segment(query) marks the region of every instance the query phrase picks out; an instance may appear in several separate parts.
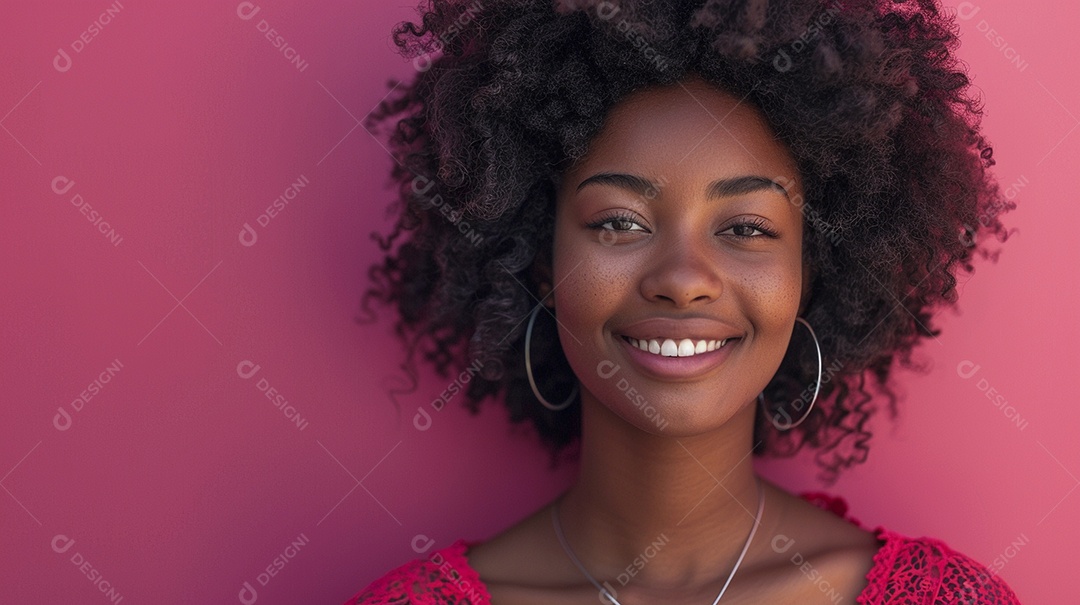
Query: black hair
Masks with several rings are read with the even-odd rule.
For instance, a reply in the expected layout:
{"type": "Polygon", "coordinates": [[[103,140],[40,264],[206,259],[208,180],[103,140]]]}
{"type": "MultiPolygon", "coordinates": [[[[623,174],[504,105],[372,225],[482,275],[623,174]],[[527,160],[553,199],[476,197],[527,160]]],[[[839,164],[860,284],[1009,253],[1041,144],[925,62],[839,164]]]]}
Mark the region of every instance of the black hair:
{"type": "MultiPolygon", "coordinates": [[[[998,215],[1015,207],[991,177],[992,148],[979,131],[982,108],[955,53],[959,37],[953,17],[932,0],[746,0],[577,2],[544,0],[454,0],[421,4],[419,23],[401,23],[392,40],[419,71],[410,82],[392,82],[393,91],[367,119],[367,128],[389,127],[388,148],[398,161],[391,175],[397,186],[396,224],[387,237],[373,234],[386,256],[368,272],[373,283],[362,301],[367,311],[372,297],[397,308],[396,333],[407,342],[408,359],[401,365],[415,382],[418,353],[443,375],[460,372],[464,404],[475,414],[486,397],[502,400],[513,423],[531,422],[555,461],[580,435],[580,405],[555,414],[540,405],[528,385],[523,361],[524,320],[538,300],[537,265],[550,260],[555,194],[553,184],[562,170],[582,156],[613,106],[631,92],[697,75],[758,108],[797,161],[804,182],[804,255],[813,267],[812,286],[804,315],[819,337],[827,368],[817,402],[805,423],[787,432],[776,431],[759,408],[755,428],[755,454],[790,455],[809,445],[827,481],[867,457],[869,422],[883,396],[891,418],[897,415],[897,397],[888,379],[895,364],[918,369],[910,354],[918,341],[940,334],[931,321],[936,308],[956,305],[957,270],[973,271],[973,255],[997,259],[986,240],[1009,236],[998,215]]],[[[554,402],[570,391],[575,378],[561,350],[553,322],[537,322],[531,354],[540,389],[554,402]]],[[[800,400],[816,375],[818,361],[793,339],[789,354],[764,392],[767,403],[800,400]]]]}

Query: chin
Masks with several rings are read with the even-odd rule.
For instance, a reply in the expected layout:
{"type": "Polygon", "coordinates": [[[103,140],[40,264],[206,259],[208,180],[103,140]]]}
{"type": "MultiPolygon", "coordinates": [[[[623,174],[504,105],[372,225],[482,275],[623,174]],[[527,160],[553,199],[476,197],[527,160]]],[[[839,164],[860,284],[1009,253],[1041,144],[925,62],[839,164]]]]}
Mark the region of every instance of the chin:
{"type": "Polygon", "coordinates": [[[700,393],[701,385],[673,385],[667,393],[654,396],[638,390],[625,379],[620,383],[616,380],[614,390],[608,388],[604,390],[599,401],[611,413],[644,432],[661,437],[681,438],[704,434],[721,429],[743,409],[744,405],[723,405],[725,397],[718,395],[715,390],[707,394],[700,393]]]}

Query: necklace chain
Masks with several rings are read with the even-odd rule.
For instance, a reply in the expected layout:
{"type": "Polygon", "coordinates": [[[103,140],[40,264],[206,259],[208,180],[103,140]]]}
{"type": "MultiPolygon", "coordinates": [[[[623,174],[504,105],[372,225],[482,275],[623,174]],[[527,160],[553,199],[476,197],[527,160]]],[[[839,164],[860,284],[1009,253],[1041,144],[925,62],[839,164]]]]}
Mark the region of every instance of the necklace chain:
{"type": "MultiPolygon", "coordinates": [[[[558,539],[569,557],[581,571],[613,605],[621,605],[611,593],[603,586],[588,572],[569,546],[563,533],[558,513],[559,503],[552,507],[552,520],[558,539]]],[[[764,491],[759,480],[757,484],[759,500],[757,513],[747,539],[735,564],[720,592],[712,604],[717,605],[726,591],[745,556],[757,530],[762,516],[764,504],[764,491]]]]}

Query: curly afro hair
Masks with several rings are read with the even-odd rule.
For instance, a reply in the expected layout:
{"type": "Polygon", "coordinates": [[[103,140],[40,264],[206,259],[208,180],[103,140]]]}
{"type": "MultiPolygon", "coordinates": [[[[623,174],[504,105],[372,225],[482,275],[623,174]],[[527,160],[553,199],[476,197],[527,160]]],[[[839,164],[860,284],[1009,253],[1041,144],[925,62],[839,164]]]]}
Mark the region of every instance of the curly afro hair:
{"type": "MultiPolygon", "coordinates": [[[[814,270],[804,315],[814,327],[827,365],[817,402],[807,420],[791,431],[776,431],[759,405],[755,429],[755,453],[789,456],[809,445],[827,483],[868,455],[868,423],[882,396],[893,419],[898,398],[888,380],[894,361],[918,370],[910,355],[916,342],[940,332],[931,325],[932,310],[955,305],[958,268],[971,272],[973,255],[997,259],[985,245],[989,235],[1002,242],[1010,235],[997,217],[1016,205],[1002,195],[990,171],[993,150],[980,133],[981,102],[970,93],[964,65],[954,56],[959,31],[935,0],[702,0],[692,1],[454,0],[422,4],[420,22],[397,25],[393,41],[418,70],[411,82],[391,82],[393,90],[365,122],[369,130],[384,127],[395,159],[396,224],[386,237],[373,233],[385,257],[368,271],[372,282],[361,305],[370,314],[370,298],[397,307],[396,330],[409,352],[402,366],[416,387],[416,358],[421,354],[444,378],[452,368],[468,409],[475,414],[486,397],[502,397],[514,425],[530,420],[557,465],[560,451],[580,442],[580,405],[555,414],[535,400],[524,367],[524,320],[539,299],[537,266],[550,261],[556,184],[561,173],[584,153],[612,106],[633,91],[696,76],[758,108],[795,158],[804,181],[804,254],[814,270]]],[[[575,380],[551,322],[538,322],[531,355],[542,393],[569,393],[575,380]]],[[[816,381],[817,356],[795,355],[797,329],[787,356],[764,392],[766,402],[797,402],[816,381]]]]}

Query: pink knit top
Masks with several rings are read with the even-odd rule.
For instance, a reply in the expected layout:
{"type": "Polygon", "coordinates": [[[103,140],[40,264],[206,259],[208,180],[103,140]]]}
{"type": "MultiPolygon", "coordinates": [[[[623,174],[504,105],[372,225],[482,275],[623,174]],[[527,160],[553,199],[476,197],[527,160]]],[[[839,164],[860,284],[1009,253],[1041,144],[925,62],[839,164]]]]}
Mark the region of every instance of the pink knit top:
{"type": "MultiPolygon", "coordinates": [[[[856,599],[859,605],[899,604],[916,605],[1020,605],[1016,595],[1003,580],[985,566],[932,538],[909,538],[878,526],[874,531],[882,546],[873,558],[873,565],[866,577],[868,584],[856,599]]],[[[459,539],[451,545],[433,552],[425,559],[416,559],[392,570],[349,599],[344,605],[491,605],[491,597],[476,571],[469,566],[466,554],[470,547],[481,542],[459,539]]],[[[861,527],[857,520],[847,515],[847,504],[843,499],[820,493],[802,493],[801,497],[861,527]]]]}

